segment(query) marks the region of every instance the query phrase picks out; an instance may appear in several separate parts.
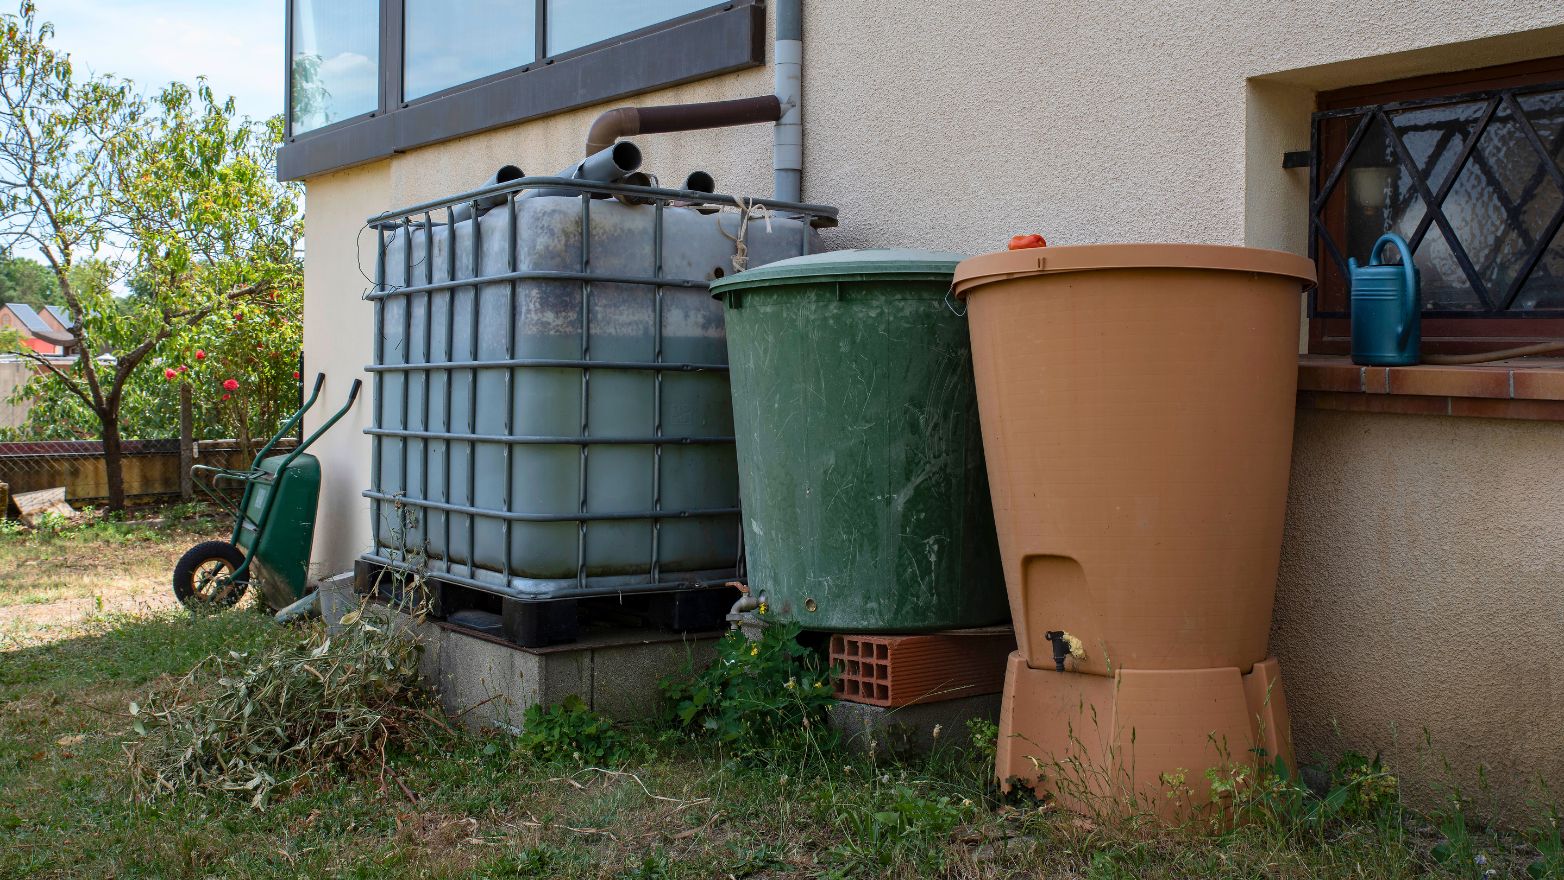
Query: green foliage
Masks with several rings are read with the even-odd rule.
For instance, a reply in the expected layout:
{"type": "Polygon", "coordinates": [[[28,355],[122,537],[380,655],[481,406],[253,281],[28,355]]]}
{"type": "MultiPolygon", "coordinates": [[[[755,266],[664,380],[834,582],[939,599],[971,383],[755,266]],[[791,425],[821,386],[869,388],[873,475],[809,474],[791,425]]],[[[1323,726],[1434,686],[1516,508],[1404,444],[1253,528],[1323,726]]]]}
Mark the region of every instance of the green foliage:
{"type": "Polygon", "coordinates": [[[40,363],[47,373],[23,392],[41,399],[32,428],[46,428],[45,436],[85,436],[94,426],[107,445],[111,507],[124,505],[115,449],[124,434],[171,436],[178,382],[193,382],[208,424],[226,424],[233,435],[269,434],[297,397],[289,386],[298,360],[297,334],[302,226],[297,186],[276,182],[273,172],[282,121],[257,122],[237,116],[232,99],[219,100],[203,79],[192,87],[172,83],[149,103],[125,80],[77,75],[69,58],[52,47],[53,27],[38,20],[33,0],[23,0],[18,13],[0,18],[0,140],[14,147],[0,152],[0,251],[26,245],[41,254],[74,321],[70,331],[88,354],[64,370],[40,363]],[[185,359],[203,344],[221,352],[208,376],[192,372],[185,359]],[[132,296],[115,297],[113,281],[130,279],[132,296]],[[240,384],[235,393],[216,385],[229,378],[240,384]],[[79,277],[83,266],[95,266],[93,278],[79,277]]]}
{"type": "Polygon", "coordinates": [[[53,272],[50,268],[33,259],[0,254],[0,303],[23,303],[38,309],[48,306],[64,306],[65,302],[53,272]]]}
{"type": "Polygon", "coordinates": [[[1346,790],[1347,794],[1341,805],[1338,817],[1349,822],[1375,822],[1396,812],[1399,807],[1399,780],[1385,767],[1379,754],[1370,759],[1356,752],[1347,751],[1338,761],[1331,774],[1331,790],[1346,790]]]}
{"type": "Polygon", "coordinates": [[[1398,781],[1377,756],[1371,760],[1351,751],[1342,757],[1333,772],[1331,786],[1323,796],[1316,795],[1294,775],[1280,756],[1256,769],[1241,763],[1206,771],[1214,796],[1226,799],[1238,820],[1251,823],[1288,838],[1310,837],[1321,838],[1331,829],[1356,824],[1398,829],[1401,812],[1398,781]]]}
{"type": "Polygon", "coordinates": [[[1543,811],[1542,824],[1531,829],[1529,836],[1540,857],[1526,865],[1528,875],[1536,880],[1557,880],[1564,877],[1564,831],[1561,831],[1561,819],[1559,807],[1555,804],[1548,804],[1543,811]]]}
{"type": "Polygon", "coordinates": [[[903,779],[891,781],[888,775],[873,782],[866,798],[839,802],[835,811],[848,831],[848,840],[831,849],[831,858],[849,869],[848,874],[878,873],[899,865],[917,865],[919,876],[930,876],[945,869],[944,842],[955,828],[977,815],[974,805],[969,799],[955,800],[950,796],[929,791],[927,782],[917,783],[903,779]]]}
{"type": "Polygon", "coordinates": [[[823,735],[826,708],[833,702],[832,671],[822,667],[816,655],[796,641],[800,628],[795,624],[766,626],[759,642],[751,642],[739,631],[730,631],[717,643],[715,660],[701,672],[681,678],[664,679],[660,686],[670,706],[672,722],[676,727],[713,736],[720,742],[756,749],[766,749],[774,740],[795,738],[801,730],[823,735]]]}
{"type": "Polygon", "coordinates": [[[584,765],[614,765],[622,763],[628,757],[623,739],[608,720],[590,710],[578,696],[571,695],[560,704],[546,707],[540,704],[531,705],[525,713],[522,732],[516,745],[534,759],[545,762],[584,765]]]}
{"type": "Polygon", "coordinates": [[[39,513],[34,519],[34,533],[42,538],[48,538],[55,537],[66,531],[70,525],[70,519],[57,512],[50,510],[39,513]]]}
{"type": "Polygon", "coordinates": [[[970,742],[974,758],[982,766],[987,767],[991,772],[995,765],[999,732],[998,724],[983,717],[973,717],[967,721],[970,742]]]}

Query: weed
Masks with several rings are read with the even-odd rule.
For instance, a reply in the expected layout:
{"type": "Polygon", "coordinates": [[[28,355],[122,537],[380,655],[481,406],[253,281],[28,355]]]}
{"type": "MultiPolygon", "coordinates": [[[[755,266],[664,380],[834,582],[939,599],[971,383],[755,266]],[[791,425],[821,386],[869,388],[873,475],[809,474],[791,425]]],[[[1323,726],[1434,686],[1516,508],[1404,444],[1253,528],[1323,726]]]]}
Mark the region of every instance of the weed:
{"type": "Polygon", "coordinates": [[[1538,880],[1564,878],[1564,837],[1561,837],[1561,818],[1558,806],[1550,803],[1544,810],[1542,824],[1532,829],[1528,835],[1541,856],[1527,865],[1527,875],[1538,880]]]}
{"type": "Polygon", "coordinates": [[[1399,810],[1399,780],[1385,767],[1378,753],[1370,760],[1357,752],[1347,751],[1337,762],[1331,776],[1331,791],[1344,790],[1349,792],[1341,802],[1339,817],[1348,822],[1362,821],[1377,822],[1399,810]]]}
{"type": "Polygon", "coordinates": [[[945,868],[945,842],[952,831],[975,813],[971,799],[957,801],[948,795],[926,792],[927,784],[901,779],[891,782],[887,773],[876,779],[863,799],[845,799],[835,804],[838,820],[844,825],[848,839],[832,848],[829,854],[845,874],[882,871],[895,865],[916,864],[924,876],[941,871],[945,868]]]}
{"type": "Polygon", "coordinates": [[[18,536],[26,533],[26,528],[20,521],[8,519],[0,515],[0,536],[18,536]]]}
{"type": "Polygon", "coordinates": [[[72,523],[70,518],[53,510],[40,512],[34,519],[33,530],[38,537],[46,539],[58,537],[70,530],[72,523]]]}
{"type": "Polygon", "coordinates": [[[535,760],[550,763],[569,763],[589,765],[616,765],[624,762],[628,755],[623,739],[608,720],[590,710],[578,696],[572,695],[559,704],[546,707],[538,703],[528,707],[517,746],[535,760]]]}
{"type": "Polygon", "coordinates": [[[991,769],[995,765],[999,732],[998,724],[983,717],[974,717],[968,720],[967,725],[974,761],[991,769]]]}
{"type": "Polygon", "coordinates": [[[767,626],[759,642],[752,642],[734,630],[718,641],[715,659],[705,670],[679,678],[665,679],[660,686],[669,703],[673,726],[710,735],[722,742],[756,749],[773,740],[796,740],[799,732],[822,733],[825,713],[833,701],[832,671],[821,668],[817,656],[797,642],[797,624],[767,626]]]}

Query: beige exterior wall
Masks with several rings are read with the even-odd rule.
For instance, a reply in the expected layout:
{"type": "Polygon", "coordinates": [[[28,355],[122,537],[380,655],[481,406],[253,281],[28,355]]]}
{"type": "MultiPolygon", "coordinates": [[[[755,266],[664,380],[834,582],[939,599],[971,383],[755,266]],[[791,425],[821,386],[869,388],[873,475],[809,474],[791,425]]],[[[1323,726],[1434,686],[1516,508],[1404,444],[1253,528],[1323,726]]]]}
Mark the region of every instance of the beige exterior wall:
{"type": "Polygon", "coordinates": [[[13,404],[9,402],[11,395],[35,375],[37,368],[29,362],[18,359],[0,359],[0,428],[16,428],[24,424],[32,406],[31,401],[13,404]]]}
{"type": "Polygon", "coordinates": [[[372,361],[372,305],[361,297],[371,285],[375,240],[364,227],[365,218],[388,207],[389,163],[382,162],[314,178],[307,185],[304,326],[305,382],[311,382],[318,371],[328,375],[321,399],[305,418],[305,431],[312,431],[341,406],[355,377],[365,380],[365,388],[353,410],[310,449],[322,462],[322,488],[311,573],[318,577],[346,570],[370,544],[369,502],[360,495],[370,480],[370,445],[362,430],[371,423],[372,397],[364,367],[372,361]]]}
{"type": "Polygon", "coordinates": [[[1557,423],[1300,411],[1298,418],[1287,526],[1272,643],[1282,664],[1299,759],[1333,758],[1348,748],[1371,756],[1380,749],[1417,795],[1454,781],[1468,794],[1479,794],[1476,765],[1488,767],[1494,787],[1483,806],[1515,813],[1542,796],[1535,781],[1546,778],[1556,794],[1564,779],[1564,539],[1564,427],[1557,423]]]}
{"type": "MultiPolygon", "coordinates": [[[[1017,7],[992,1],[923,5],[918,15],[891,15],[871,0],[805,0],[805,199],[840,206],[842,223],[829,246],[916,246],[974,252],[998,248],[1015,231],[1043,231],[1054,244],[1158,240],[1259,245],[1305,251],[1306,171],[1281,169],[1281,152],[1308,147],[1308,117],[1316,90],[1551,55],[1564,51],[1564,6],[1554,0],[1438,0],[1409,4],[1382,0],[1119,2],[1076,0],[1017,7]]],[[[1341,745],[1324,734],[1336,720],[1360,748],[1386,747],[1389,724],[1406,740],[1427,724],[1455,760],[1505,765],[1516,782],[1544,769],[1564,785],[1557,756],[1526,736],[1560,733],[1564,544],[1537,523],[1559,523],[1556,481],[1550,518],[1543,518],[1542,478],[1564,445],[1561,426],[1452,419],[1305,415],[1300,418],[1295,484],[1276,636],[1304,755],[1341,745]],[[1358,636],[1344,647],[1333,645],[1337,631],[1358,636]]],[[[311,370],[330,366],[335,393],[369,356],[369,320],[352,243],[365,215],[476,185],[504,161],[549,174],[577,159],[594,108],[410,152],[366,169],[309,181],[306,360],[311,370]]],[[[673,183],[695,167],[712,171],[724,192],[770,193],[769,128],[755,127],[639,138],[648,170],[673,183]]],[[[341,568],[368,543],[367,507],[357,493],[367,479],[366,404],[320,448],[329,481],[316,559],[341,568]]],[[[769,92],[770,69],[755,69],[659,92],[624,103],[712,100],[769,92]]]]}

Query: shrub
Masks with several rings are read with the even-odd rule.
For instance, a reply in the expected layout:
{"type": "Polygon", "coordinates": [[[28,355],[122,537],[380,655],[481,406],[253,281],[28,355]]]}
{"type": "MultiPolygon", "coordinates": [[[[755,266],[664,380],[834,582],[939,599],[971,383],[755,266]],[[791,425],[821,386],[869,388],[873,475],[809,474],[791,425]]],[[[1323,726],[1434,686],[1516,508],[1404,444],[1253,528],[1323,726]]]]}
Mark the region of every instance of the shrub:
{"type": "Polygon", "coordinates": [[[518,747],[536,759],[549,763],[606,764],[620,764],[628,757],[624,742],[608,720],[590,710],[578,696],[571,695],[561,704],[547,707],[537,704],[528,707],[524,716],[523,731],[518,740],[518,747]]]}
{"type": "Polygon", "coordinates": [[[704,733],[724,742],[760,748],[779,738],[795,736],[800,730],[820,732],[827,708],[833,701],[832,670],[823,668],[815,654],[797,642],[797,624],[767,626],[758,642],[751,642],[739,631],[731,631],[718,642],[715,659],[708,668],[680,679],[665,679],[660,686],[669,703],[672,723],[678,728],[704,733]]]}

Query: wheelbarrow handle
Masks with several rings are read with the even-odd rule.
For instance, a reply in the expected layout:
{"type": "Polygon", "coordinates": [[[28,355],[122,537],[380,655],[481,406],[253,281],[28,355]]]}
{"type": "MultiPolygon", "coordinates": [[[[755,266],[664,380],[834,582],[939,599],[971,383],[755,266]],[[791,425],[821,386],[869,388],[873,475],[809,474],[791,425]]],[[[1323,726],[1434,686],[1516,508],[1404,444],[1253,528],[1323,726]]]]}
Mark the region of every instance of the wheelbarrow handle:
{"type": "Polygon", "coordinates": [[[281,473],[297,456],[301,454],[317,440],[338,421],[344,417],[353,406],[362,388],[362,379],[355,378],[351,386],[349,394],[345,404],[312,433],[297,445],[279,467],[277,472],[281,473]]]}
{"type": "Polygon", "coordinates": [[[252,464],[252,469],[258,469],[262,460],[280,440],[294,429],[308,410],[313,406],[320,394],[326,377],[323,373],[317,373],[311,394],[301,408],[288,419],[281,428],[261,449],[256,455],[252,464]]]}

